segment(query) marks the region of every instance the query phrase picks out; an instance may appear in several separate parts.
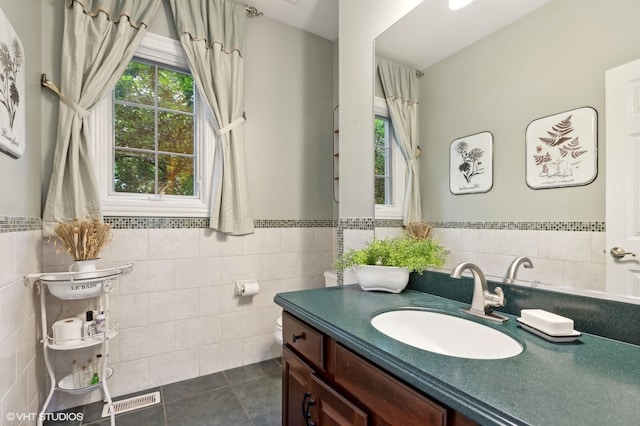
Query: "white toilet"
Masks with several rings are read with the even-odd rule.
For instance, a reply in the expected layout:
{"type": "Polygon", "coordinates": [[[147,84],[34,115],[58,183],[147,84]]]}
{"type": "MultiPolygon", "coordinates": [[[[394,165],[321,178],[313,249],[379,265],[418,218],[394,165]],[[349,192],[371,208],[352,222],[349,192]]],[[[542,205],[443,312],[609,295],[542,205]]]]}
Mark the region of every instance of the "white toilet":
{"type": "Polygon", "coordinates": [[[274,333],[276,341],[277,341],[280,346],[283,344],[283,340],[282,321],[282,316],[279,316],[276,321],[276,328],[274,333]]]}
{"type": "MultiPolygon", "coordinates": [[[[325,287],[333,287],[338,285],[337,280],[337,270],[333,269],[324,271],[325,287]]],[[[282,316],[279,316],[276,321],[276,328],[274,334],[277,342],[281,346],[283,342],[282,331],[282,316]]],[[[342,278],[345,280],[344,284],[353,284],[357,282],[346,282],[352,279],[345,276],[342,278]]]]}

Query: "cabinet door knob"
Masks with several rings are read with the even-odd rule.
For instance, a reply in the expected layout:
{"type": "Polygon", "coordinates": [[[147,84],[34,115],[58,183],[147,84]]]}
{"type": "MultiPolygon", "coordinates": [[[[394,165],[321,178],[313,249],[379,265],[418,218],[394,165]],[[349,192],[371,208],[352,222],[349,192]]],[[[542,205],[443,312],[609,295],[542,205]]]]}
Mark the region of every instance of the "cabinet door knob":
{"type": "Polygon", "coordinates": [[[306,335],[305,334],[303,331],[302,333],[298,335],[294,334],[292,336],[292,341],[295,343],[298,339],[305,340],[306,335]]]}

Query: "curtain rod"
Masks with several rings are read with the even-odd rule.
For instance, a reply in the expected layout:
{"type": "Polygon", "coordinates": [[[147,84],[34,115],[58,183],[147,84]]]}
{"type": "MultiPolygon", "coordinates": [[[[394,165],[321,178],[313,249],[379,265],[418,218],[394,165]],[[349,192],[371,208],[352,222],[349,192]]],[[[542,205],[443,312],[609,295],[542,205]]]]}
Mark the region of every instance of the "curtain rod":
{"type": "Polygon", "coordinates": [[[257,10],[257,8],[247,5],[245,5],[245,8],[247,17],[251,18],[263,16],[263,13],[257,10]]]}

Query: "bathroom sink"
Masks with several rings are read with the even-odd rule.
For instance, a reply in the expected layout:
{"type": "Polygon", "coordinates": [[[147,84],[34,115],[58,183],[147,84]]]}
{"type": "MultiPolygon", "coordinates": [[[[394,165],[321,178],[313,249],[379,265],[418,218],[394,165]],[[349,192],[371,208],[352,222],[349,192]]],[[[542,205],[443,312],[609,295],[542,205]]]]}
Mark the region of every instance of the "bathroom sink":
{"type": "Polygon", "coordinates": [[[373,327],[384,334],[403,343],[431,352],[456,357],[474,359],[501,359],[515,356],[523,352],[523,346],[510,336],[491,327],[466,319],[444,313],[426,310],[408,309],[400,309],[381,313],[374,316],[371,320],[373,327]]]}

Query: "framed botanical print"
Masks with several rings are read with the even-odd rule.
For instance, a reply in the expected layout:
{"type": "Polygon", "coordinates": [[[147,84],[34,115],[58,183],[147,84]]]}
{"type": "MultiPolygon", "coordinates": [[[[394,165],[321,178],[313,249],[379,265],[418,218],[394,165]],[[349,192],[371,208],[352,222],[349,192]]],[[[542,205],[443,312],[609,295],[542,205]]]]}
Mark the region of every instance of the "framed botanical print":
{"type": "Polygon", "coordinates": [[[451,193],[456,195],[460,194],[479,193],[487,192],[492,188],[493,182],[493,135],[487,131],[456,139],[452,142],[450,148],[450,189],[451,193]]]}
{"type": "Polygon", "coordinates": [[[0,8],[0,150],[16,158],[22,156],[25,150],[25,134],[26,130],[25,109],[25,53],[21,42],[4,12],[0,8]]]}
{"type": "Polygon", "coordinates": [[[526,146],[526,184],[533,189],[539,189],[586,185],[590,183],[597,177],[597,111],[590,107],[583,107],[534,120],[527,126],[525,138],[526,146]]]}

